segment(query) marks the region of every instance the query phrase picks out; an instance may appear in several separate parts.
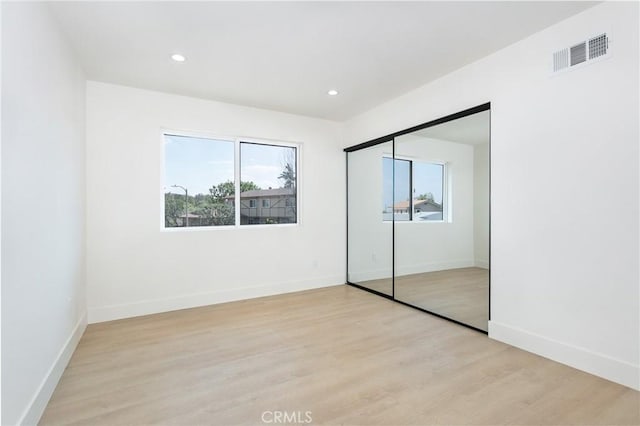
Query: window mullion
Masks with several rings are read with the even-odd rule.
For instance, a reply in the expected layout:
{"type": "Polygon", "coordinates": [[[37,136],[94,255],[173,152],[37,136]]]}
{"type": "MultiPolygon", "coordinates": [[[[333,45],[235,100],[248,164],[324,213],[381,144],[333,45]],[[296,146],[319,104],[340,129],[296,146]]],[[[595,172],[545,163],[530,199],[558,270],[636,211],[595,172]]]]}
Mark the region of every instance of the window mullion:
{"type": "Polygon", "coordinates": [[[413,221],[414,205],[414,195],[413,172],[413,161],[409,161],[409,221],[413,221]]]}
{"type": "Polygon", "coordinates": [[[235,151],[234,158],[235,195],[234,199],[235,211],[235,226],[238,227],[240,226],[241,211],[241,183],[240,164],[241,160],[240,153],[240,142],[238,138],[234,142],[234,147],[235,151]]]}

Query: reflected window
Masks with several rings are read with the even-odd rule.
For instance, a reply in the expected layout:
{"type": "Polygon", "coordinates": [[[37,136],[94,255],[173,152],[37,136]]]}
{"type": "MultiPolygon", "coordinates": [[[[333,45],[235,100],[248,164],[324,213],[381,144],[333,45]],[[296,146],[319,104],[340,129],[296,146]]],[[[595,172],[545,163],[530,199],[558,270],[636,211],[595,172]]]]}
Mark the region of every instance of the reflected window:
{"type": "Polygon", "coordinates": [[[392,219],[398,221],[407,221],[412,220],[411,185],[411,161],[402,159],[394,159],[387,157],[383,157],[383,220],[391,221],[392,219]]]}
{"type": "Polygon", "coordinates": [[[388,157],[383,157],[383,221],[443,221],[444,215],[445,185],[445,165],[436,163],[420,162],[402,159],[395,159],[388,157]]]}
{"type": "Polygon", "coordinates": [[[443,221],[445,185],[444,187],[445,175],[445,166],[441,164],[421,162],[413,162],[413,220],[418,221],[443,221]]]}

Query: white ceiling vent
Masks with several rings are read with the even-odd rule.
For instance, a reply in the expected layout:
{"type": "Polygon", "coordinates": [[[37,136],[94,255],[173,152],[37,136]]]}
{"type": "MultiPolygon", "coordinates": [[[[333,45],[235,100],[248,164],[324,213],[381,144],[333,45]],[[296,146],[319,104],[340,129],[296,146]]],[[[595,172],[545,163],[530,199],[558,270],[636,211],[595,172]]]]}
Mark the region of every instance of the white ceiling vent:
{"type": "Polygon", "coordinates": [[[570,51],[571,63],[570,65],[573,66],[586,61],[586,42],[583,42],[571,47],[570,51]]]}
{"type": "Polygon", "coordinates": [[[598,36],[594,37],[589,40],[589,59],[593,59],[608,54],[608,38],[606,34],[603,34],[598,36]]]}
{"type": "Polygon", "coordinates": [[[609,39],[606,33],[603,33],[560,50],[553,53],[553,73],[559,72],[590,63],[597,59],[603,59],[609,56],[610,52],[609,47],[609,39]]]}
{"type": "Polygon", "coordinates": [[[553,62],[553,67],[554,73],[568,67],[569,65],[569,50],[570,49],[566,48],[561,50],[554,53],[553,62]]]}

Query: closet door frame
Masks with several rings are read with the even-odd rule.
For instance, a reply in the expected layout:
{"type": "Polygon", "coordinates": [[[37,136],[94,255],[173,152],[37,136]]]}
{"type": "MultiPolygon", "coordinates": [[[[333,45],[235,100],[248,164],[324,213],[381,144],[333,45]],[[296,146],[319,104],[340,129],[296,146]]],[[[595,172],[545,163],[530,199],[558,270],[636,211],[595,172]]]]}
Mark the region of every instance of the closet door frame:
{"type": "MultiPolygon", "coordinates": [[[[358,144],[345,148],[346,172],[346,217],[347,223],[346,248],[346,284],[377,295],[394,301],[401,304],[435,316],[488,335],[488,332],[470,325],[425,309],[402,301],[395,298],[395,213],[392,213],[392,294],[390,295],[350,282],[348,277],[349,265],[348,253],[349,239],[349,231],[348,227],[349,221],[349,191],[348,187],[349,173],[349,153],[372,147],[383,143],[392,142],[393,168],[393,175],[395,180],[395,138],[407,134],[485,111],[489,111],[489,116],[491,117],[490,101],[483,104],[418,125],[358,144]]],[[[488,147],[489,153],[489,161],[488,165],[489,173],[489,251],[488,255],[489,263],[489,277],[488,320],[491,321],[491,274],[492,270],[491,263],[491,195],[491,142],[488,147]]],[[[489,140],[491,141],[491,120],[489,117],[489,140]]],[[[393,198],[395,201],[395,182],[393,188],[393,198]]]]}
{"type": "MultiPolygon", "coordinates": [[[[391,295],[363,286],[353,282],[349,281],[349,153],[381,144],[391,142],[392,150],[392,157],[395,157],[395,142],[394,138],[376,138],[377,143],[369,144],[370,143],[356,145],[362,147],[355,149],[350,149],[355,147],[344,148],[346,165],[346,251],[346,272],[345,283],[349,285],[385,298],[391,300],[397,301],[394,296],[395,292],[395,246],[394,242],[395,234],[395,219],[393,214],[392,217],[392,251],[392,266],[391,271],[392,287],[392,291],[391,295]]],[[[393,173],[395,173],[395,162],[394,167],[393,173]]]]}

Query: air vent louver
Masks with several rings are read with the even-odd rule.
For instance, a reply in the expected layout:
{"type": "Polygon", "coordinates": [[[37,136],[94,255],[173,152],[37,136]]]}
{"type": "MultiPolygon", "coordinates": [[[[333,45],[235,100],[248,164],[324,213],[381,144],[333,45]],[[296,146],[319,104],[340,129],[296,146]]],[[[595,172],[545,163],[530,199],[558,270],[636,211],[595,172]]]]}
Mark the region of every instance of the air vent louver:
{"type": "Polygon", "coordinates": [[[587,64],[593,60],[598,59],[603,59],[609,55],[609,38],[605,32],[599,35],[592,37],[587,40],[575,44],[570,47],[559,50],[553,53],[553,72],[555,73],[575,67],[583,64],[587,64]]]}
{"type": "Polygon", "coordinates": [[[608,48],[608,39],[605,33],[589,40],[589,59],[593,59],[601,56],[606,55],[608,48]]]}
{"type": "Polygon", "coordinates": [[[573,66],[586,61],[586,41],[576,45],[570,48],[571,60],[571,66],[573,66]]]}
{"type": "Polygon", "coordinates": [[[564,49],[554,53],[553,61],[553,65],[554,73],[569,66],[569,49],[564,49]]]}

